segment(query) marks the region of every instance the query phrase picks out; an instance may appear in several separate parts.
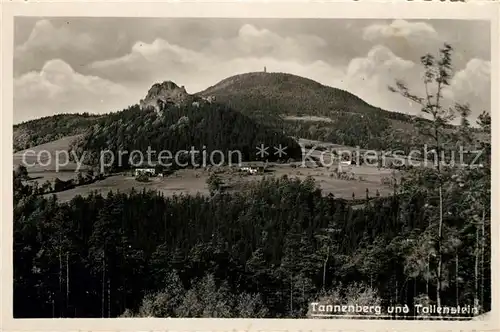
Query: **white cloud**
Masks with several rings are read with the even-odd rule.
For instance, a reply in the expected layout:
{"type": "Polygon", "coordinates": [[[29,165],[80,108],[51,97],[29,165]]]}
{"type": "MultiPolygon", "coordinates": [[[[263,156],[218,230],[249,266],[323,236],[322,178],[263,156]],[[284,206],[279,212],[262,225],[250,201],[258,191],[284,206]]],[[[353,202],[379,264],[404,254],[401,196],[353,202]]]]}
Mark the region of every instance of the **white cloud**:
{"type": "Polygon", "coordinates": [[[346,71],[346,76],[344,80],[346,90],[350,91],[363,99],[370,104],[392,111],[417,113],[417,108],[402,97],[390,92],[387,87],[394,84],[396,79],[404,79],[410,87],[415,87],[420,75],[420,68],[414,62],[400,58],[385,46],[377,45],[370,50],[366,57],[355,58],[350,61],[346,71]]]}
{"type": "Polygon", "coordinates": [[[68,112],[86,112],[99,113],[112,111],[116,107],[127,104],[127,90],[123,87],[110,81],[94,76],[85,76],[74,71],[68,64],[61,60],[55,59],[47,62],[40,72],[29,72],[14,80],[14,121],[17,122],[39,117],[68,112]]]}
{"type": "Polygon", "coordinates": [[[259,29],[249,24],[245,24],[240,28],[236,37],[228,39],[214,39],[204,51],[210,54],[225,57],[261,57],[266,56],[284,60],[287,59],[298,59],[302,60],[309,59],[328,45],[322,38],[316,36],[300,34],[293,37],[284,37],[266,29],[259,29]]]}
{"type": "Polygon", "coordinates": [[[403,20],[395,20],[390,24],[374,24],[366,27],[363,33],[363,39],[376,42],[386,39],[398,38],[410,41],[424,41],[430,39],[438,39],[438,34],[434,28],[429,24],[422,22],[410,22],[403,20]]]}
{"type": "MultiPolygon", "coordinates": [[[[419,64],[399,57],[386,47],[378,45],[371,49],[366,57],[352,59],[346,70],[345,85],[345,89],[357,95],[372,105],[393,111],[416,114],[420,114],[420,105],[411,102],[397,94],[388,91],[388,85],[394,85],[396,79],[404,81],[412,94],[425,98],[425,87],[423,83],[423,67],[419,64]]],[[[491,96],[491,62],[478,59],[471,59],[463,70],[457,71],[450,82],[450,86],[444,89],[442,103],[444,107],[449,107],[457,103],[468,103],[471,107],[471,117],[475,118],[484,110],[490,110],[491,96]]],[[[430,93],[435,93],[436,86],[432,85],[428,88],[430,93]]]]}
{"type": "Polygon", "coordinates": [[[231,73],[261,70],[267,63],[272,62],[273,68],[269,65],[269,69],[277,71],[276,67],[289,68],[291,62],[302,63],[311,63],[315,61],[314,56],[312,60],[305,60],[315,54],[313,50],[326,46],[325,41],[319,37],[303,35],[293,37],[282,37],[266,29],[258,29],[251,25],[246,24],[241,27],[236,37],[227,39],[214,39],[203,50],[194,51],[159,38],[151,43],[137,42],[128,54],[117,58],[93,62],[88,66],[88,70],[110,79],[129,83],[141,81],[150,84],[157,81],[170,80],[184,82],[188,90],[192,92],[205,88],[209,82],[213,85],[213,80],[226,78],[219,73],[226,72],[232,67],[231,73]],[[282,61],[288,65],[278,65],[277,60],[282,61]],[[267,59],[262,61],[256,59],[267,59]],[[259,62],[259,67],[255,67],[259,62]]]}
{"type": "Polygon", "coordinates": [[[455,73],[450,86],[453,100],[460,103],[467,103],[471,106],[472,116],[476,117],[484,110],[491,111],[491,62],[478,59],[471,59],[467,64],[465,68],[455,73]]]}
{"type": "Polygon", "coordinates": [[[192,66],[203,59],[203,55],[185,48],[170,43],[161,39],[157,39],[150,44],[143,42],[138,42],[133,45],[131,52],[121,57],[92,63],[88,66],[90,71],[117,81],[129,83],[144,81],[152,83],[159,80],[172,79],[169,77],[181,72],[192,73],[192,66]]]}
{"type": "Polygon", "coordinates": [[[95,44],[94,39],[90,34],[84,33],[76,33],[66,26],[55,27],[49,20],[44,19],[37,21],[27,40],[23,43],[17,46],[14,50],[15,68],[17,72],[23,73],[27,70],[39,69],[46,60],[60,57],[62,53],[66,54],[77,55],[83,53],[93,53],[95,50],[95,44]]]}
{"type": "Polygon", "coordinates": [[[93,45],[93,38],[89,34],[83,33],[75,33],[65,26],[58,27],[54,27],[50,21],[44,19],[44,20],[37,21],[28,39],[22,44],[16,47],[16,52],[20,53],[38,51],[56,51],[65,48],[72,48],[81,51],[91,49],[93,45]]]}
{"type": "Polygon", "coordinates": [[[414,62],[419,62],[421,56],[427,53],[436,53],[443,44],[444,41],[431,24],[423,22],[410,22],[403,20],[396,20],[388,24],[374,24],[366,27],[363,32],[363,39],[369,42],[373,45],[383,45],[390,49],[393,53],[402,58],[410,60],[414,62]]]}

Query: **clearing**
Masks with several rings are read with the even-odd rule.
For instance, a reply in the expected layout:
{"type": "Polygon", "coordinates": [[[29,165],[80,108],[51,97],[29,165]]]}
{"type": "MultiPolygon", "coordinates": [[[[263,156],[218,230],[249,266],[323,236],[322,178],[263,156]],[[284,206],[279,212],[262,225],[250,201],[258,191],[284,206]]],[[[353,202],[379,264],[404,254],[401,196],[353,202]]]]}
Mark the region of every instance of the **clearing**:
{"type": "MultiPolygon", "coordinates": [[[[325,194],[331,193],[337,197],[351,199],[353,194],[358,198],[365,198],[367,188],[370,196],[375,196],[377,190],[382,197],[391,194],[393,190],[389,185],[382,184],[382,179],[392,177],[393,170],[364,165],[360,166],[343,166],[342,170],[352,174],[351,180],[335,178],[333,175],[336,164],[332,167],[319,167],[308,162],[306,167],[300,167],[300,162],[284,164],[274,163],[268,163],[265,174],[247,175],[238,171],[238,166],[223,167],[217,171],[229,190],[239,190],[245,182],[257,181],[266,176],[275,176],[280,177],[284,175],[304,179],[309,176],[314,178],[325,194]]],[[[156,190],[167,196],[183,194],[209,194],[206,182],[210,174],[209,170],[199,168],[197,169],[185,169],[179,170],[168,176],[151,178],[149,182],[137,182],[130,172],[112,175],[102,180],[86,185],[79,186],[56,194],[61,201],[68,201],[78,195],[84,196],[93,191],[105,194],[111,190],[115,191],[126,192],[134,188],[138,190],[156,190]]],[[[67,180],[76,178],[77,163],[70,163],[56,170],[55,163],[58,153],[60,162],[66,163],[64,151],[68,150],[70,144],[78,136],[71,136],[28,149],[33,151],[25,160],[32,165],[27,166],[30,177],[41,184],[48,180],[53,182],[56,177],[62,180],[67,180]]],[[[13,156],[14,167],[23,161],[22,156],[26,150],[17,152],[13,156]]],[[[343,147],[339,145],[329,143],[300,140],[304,144],[319,144],[330,147],[343,147]]],[[[240,166],[263,166],[263,163],[252,162],[240,166]]],[[[313,155],[317,158],[322,151],[314,151],[313,155]]],[[[328,163],[329,154],[325,154],[325,162],[328,163]]],[[[347,149],[354,149],[351,147],[344,147],[347,149]]]]}

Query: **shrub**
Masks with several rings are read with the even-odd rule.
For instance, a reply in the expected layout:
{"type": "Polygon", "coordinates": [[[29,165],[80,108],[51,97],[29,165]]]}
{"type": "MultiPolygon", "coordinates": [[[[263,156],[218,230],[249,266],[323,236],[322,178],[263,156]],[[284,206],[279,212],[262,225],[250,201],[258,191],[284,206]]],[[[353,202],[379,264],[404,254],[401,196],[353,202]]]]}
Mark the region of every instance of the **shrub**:
{"type": "Polygon", "coordinates": [[[222,180],[217,174],[213,173],[212,172],[206,181],[209,190],[211,194],[212,194],[220,190],[222,186],[223,182],[222,180]]]}
{"type": "Polygon", "coordinates": [[[136,181],[141,182],[149,182],[150,180],[148,175],[143,173],[139,173],[135,178],[136,181]]]}
{"type": "Polygon", "coordinates": [[[27,179],[28,177],[28,173],[27,168],[23,165],[18,165],[15,171],[15,176],[20,178],[23,179],[27,179]]]}

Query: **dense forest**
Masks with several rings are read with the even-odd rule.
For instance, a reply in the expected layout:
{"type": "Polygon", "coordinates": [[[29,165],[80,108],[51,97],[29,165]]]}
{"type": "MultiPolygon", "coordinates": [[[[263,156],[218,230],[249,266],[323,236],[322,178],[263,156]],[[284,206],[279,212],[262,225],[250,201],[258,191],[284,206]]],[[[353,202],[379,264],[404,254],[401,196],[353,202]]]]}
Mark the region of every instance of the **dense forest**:
{"type": "Polygon", "coordinates": [[[293,178],[265,179],[237,193],[219,193],[210,197],[194,196],[163,197],[154,192],[110,193],[105,197],[94,195],[83,198],[79,196],[67,203],[59,204],[54,196],[46,198],[32,194],[31,188],[15,177],[14,238],[14,317],[90,317],[145,316],[172,317],[306,317],[310,302],[336,294],[335,301],[353,300],[356,295],[371,304],[378,302],[385,305],[423,303],[436,303],[436,260],[432,253],[437,243],[443,245],[441,304],[446,305],[476,304],[483,311],[490,311],[490,240],[489,169],[476,169],[446,173],[446,181],[443,241],[436,239],[437,189],[431,172],[416,171],[408,177],[395,196],[371,201],[361,209],[351,209],[344,201],[324,196],[311,179],[302,182],[293,178]]]}

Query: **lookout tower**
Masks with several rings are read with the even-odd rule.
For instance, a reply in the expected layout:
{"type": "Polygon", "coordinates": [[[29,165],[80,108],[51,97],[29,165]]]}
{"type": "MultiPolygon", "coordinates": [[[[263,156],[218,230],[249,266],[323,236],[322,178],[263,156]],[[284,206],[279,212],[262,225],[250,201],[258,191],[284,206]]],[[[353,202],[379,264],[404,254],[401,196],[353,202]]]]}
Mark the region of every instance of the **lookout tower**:
{"type": "Polygon", "coordinates": [[[267,71],[265,65],[264,68],[264,73],[268,72],[267,71]]]}

